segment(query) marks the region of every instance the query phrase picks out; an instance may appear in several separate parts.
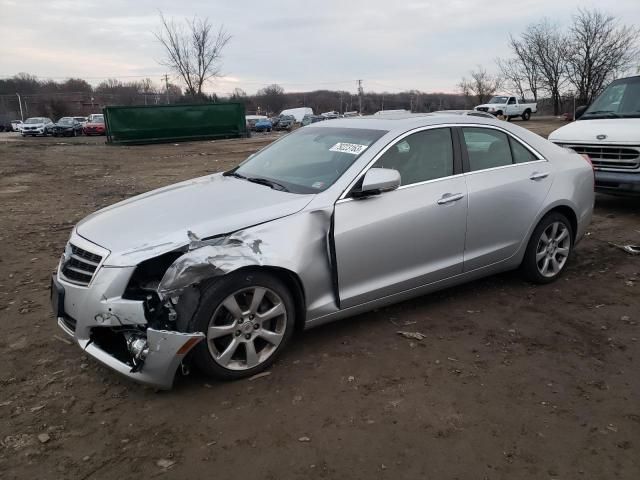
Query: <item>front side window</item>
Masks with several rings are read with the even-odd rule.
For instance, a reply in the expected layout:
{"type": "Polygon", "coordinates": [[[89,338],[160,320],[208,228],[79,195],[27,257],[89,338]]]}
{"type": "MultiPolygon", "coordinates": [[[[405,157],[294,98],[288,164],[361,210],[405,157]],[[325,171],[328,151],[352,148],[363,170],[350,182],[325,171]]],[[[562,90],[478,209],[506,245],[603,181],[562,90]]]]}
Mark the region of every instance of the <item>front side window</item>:
{"type": "Polygon", "coordinates": [[[270,181],[278,184],[293,193],[318,193],[328,188],[353,164],[358,157],[388,131],[382,130],[330,127],[308,127],[296,131],[275,142],[248,159],[237,168],[226,173],[226,175],[233,175],[252,181],[270,181]]]}
{"type": "Polygon", "coordinates": [[[505,133],[496,130],[481,128],[472,128],[466,127],[462,129],[468,154],[470,171],[475,171],[498,167],[513,164],[512,160],[508,137],[505,133]]]}
{"type": "Polygon", "coordinates": [[[516,99],[514,97],[510,97],[512,98],[509,98],[509,100],[508,104],[516,104],[516,99]]]}
{"type": "Polygon", "coordinates": [[[453,152],[451,131],[448,127],[421,131],[408,136],[398,142],[386,151],[377,161],[373,167],[395,169],[400,173],[402,186],[449,176],[453,174],[453,152]]]}

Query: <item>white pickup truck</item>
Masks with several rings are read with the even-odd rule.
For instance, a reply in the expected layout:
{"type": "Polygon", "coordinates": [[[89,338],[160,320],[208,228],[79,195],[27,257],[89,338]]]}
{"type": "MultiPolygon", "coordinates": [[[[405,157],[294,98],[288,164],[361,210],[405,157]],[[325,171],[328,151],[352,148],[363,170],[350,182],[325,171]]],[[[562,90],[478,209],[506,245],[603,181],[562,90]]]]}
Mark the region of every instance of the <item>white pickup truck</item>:
{"type": "Polygon", "coordinates": [[[548,139],[556,144],[589,156],[594,168],[596,190],[604,193],[640,194],[640,76],[634,76],[613,81],[586,110],[582,106],[576,113],[578,120],[556,130],[549,135],[548,139]]]}
{"type": "Polygon", "coordinates": [[[504,95],[494,96],[488,103],[476,106],[474,109],[478,111],[488,112],[496,116],[501,115],[509,119],[516,117],[520,117],[525,121],[530,119],[531,114],[537,112],[537,103],[526,103],[522,100],[514,96],[504,95]]]}

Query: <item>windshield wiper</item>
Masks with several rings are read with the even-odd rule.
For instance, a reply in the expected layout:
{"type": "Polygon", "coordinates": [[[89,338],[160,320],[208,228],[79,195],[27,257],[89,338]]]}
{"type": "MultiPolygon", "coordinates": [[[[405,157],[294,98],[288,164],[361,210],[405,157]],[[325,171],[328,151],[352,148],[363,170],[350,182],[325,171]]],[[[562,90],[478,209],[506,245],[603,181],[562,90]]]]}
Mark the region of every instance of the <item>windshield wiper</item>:
{"type": "Polygon", "coordinates": [[[289,191],[286,187],[281,184],[274,181],[263,178],[257,177],[242,177],[251,182],[263,185],[268,186],[273,189],[281,191],[287,192],[289,191]]]}
{"type": "Polygon", "coordinates": [[[223,176],[232,176],[241,179],[246,180],[250,182],[268,186],[273,189],[286,192],[290,191],[283,185],[274,181],[259,177],[247,177],[243,175],[238,173],[234,170],[223,172],[223,176]]]}
{"type": "Polygon", "coordinates": [[[238,173],[234,170],[230,170],[232,171],[227,171],[223,173],[223,176],[231,176],[242,179],[246,179],[248,178],[238,173]]]}

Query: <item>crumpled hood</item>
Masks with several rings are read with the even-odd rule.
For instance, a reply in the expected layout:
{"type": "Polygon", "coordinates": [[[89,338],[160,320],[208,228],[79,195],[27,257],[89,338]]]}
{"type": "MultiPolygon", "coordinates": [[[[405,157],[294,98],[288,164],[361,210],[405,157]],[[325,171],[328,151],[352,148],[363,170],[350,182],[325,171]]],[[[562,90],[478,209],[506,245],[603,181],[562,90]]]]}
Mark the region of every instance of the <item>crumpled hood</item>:
{"type": "Polygon", "coordinates": [[[104,265],[119,266],[134,266],[141,261],[189,244],[187,232],[191,231],[200,238],[220,235],[296,213],[306,206],[314,195],[301,195],[279,191],[240,179],[215,174],[186,181],[136,196],[103,209],[83,219],[76,227],[78,235],[111,251],[104,265]]]}
{"type": "Polygon", "coordinates": [[[607,119],[579,120],[566,125],[556,130],[549,135],[548,139],[553,142],[562,143],[609,144],[615,144],[636,145],[640,144],[640,118],[634,118],[618,119],[612,118],[607,119]],[[606,135],[605,139],[597,139],[598,135],[606,135]]]}

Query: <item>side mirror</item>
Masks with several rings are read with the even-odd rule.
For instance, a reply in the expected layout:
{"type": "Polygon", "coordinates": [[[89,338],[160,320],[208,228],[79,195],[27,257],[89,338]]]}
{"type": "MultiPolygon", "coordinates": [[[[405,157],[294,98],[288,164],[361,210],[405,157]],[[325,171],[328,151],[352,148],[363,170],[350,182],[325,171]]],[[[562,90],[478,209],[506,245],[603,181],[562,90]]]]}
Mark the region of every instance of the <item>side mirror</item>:
{"type": "Polygon", "coordinates": [[[581,107],[577,107],[575,111],[575,120],[579,119],[585,112],[588,108],[588,106],[579,106],[581,107]]]}
{"type": "Polygon", "coordinates": [[[356,196],[362,196],[379,194],[383,192],[397,189],[401,184],[401,178],[400,174],[397,170],[382,168],[370,168],[364,176],[362,186],[359,192],[357,192],[356,196]]]}

